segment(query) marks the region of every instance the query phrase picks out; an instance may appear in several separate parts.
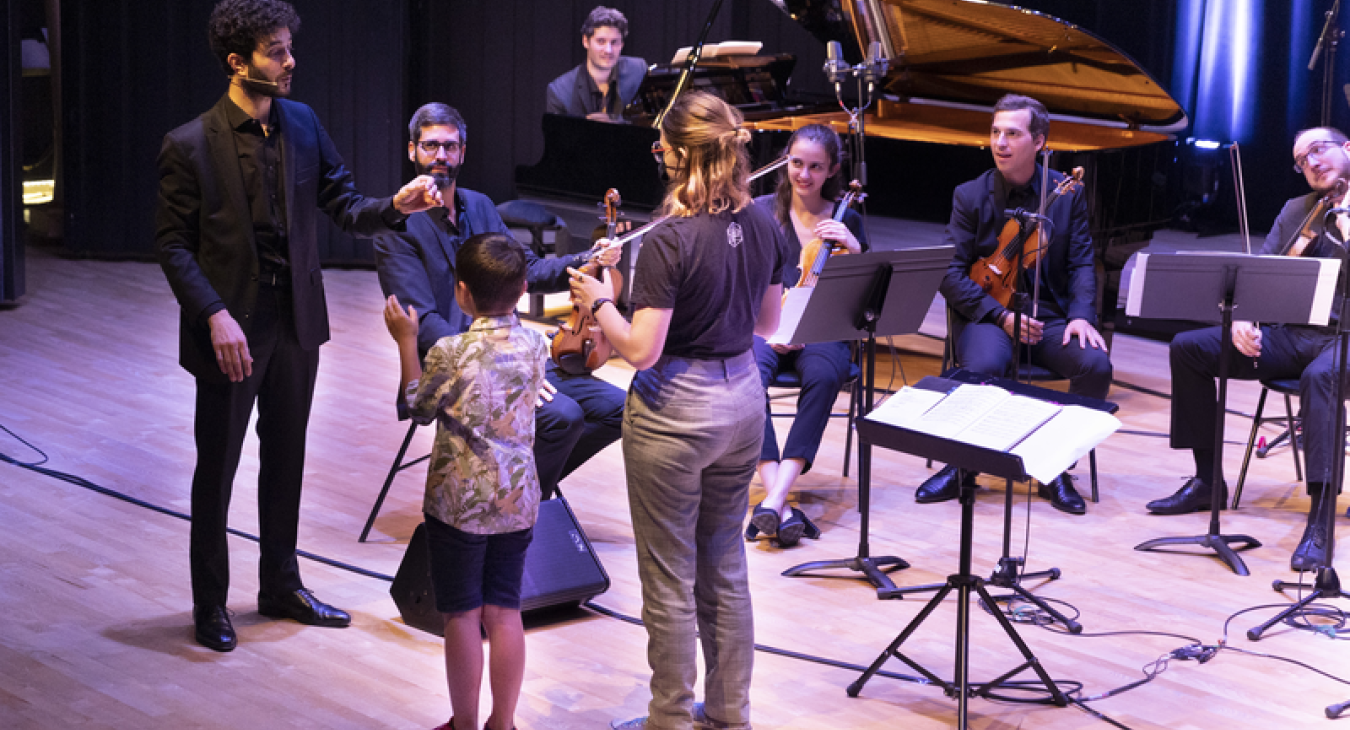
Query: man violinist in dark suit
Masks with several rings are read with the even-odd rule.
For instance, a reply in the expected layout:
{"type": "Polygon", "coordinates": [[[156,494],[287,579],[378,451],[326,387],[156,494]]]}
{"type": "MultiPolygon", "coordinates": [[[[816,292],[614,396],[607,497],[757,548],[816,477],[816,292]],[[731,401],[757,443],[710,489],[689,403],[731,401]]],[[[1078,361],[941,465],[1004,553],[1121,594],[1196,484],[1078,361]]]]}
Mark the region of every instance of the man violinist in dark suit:
{"type": "MultiPolygon", "coordinates": [[[[996,168],[956,188],[945,240],[956,248],[940,289],[956,320],[955,346],[958,362],[967,370],[1003,377],[1012,371],[1014,315],[970,278],[972,265],[999,250],[999,235],[1008,220],[1005,209],[1039,210],[1042,170],[1036,161],[1049,133],[1049,116],[1044,106],[1033,98],[1009,94],[997,101],[991,127],[990,145],[996,168]]],[[[1080,187],[1059,197],[1043,213],[1049,219],[1050,239],[1040,255],[1041,281],[1036,298],[1031,270],[1023,271],[1018,289],[1027,294],[1021,320],[1021,339],[1030,360],[1070,380],[1070,392],[1104,400],[1113,374],[1105,343],[1096,328],[1096,285],[1086,200],[1080,187]]],[[[1039,494],[1060,511],[1082,515],[1087,509],[1067,472],[1039,487],[1039,494]]],[[[945,501],[958,497],[960,485],[955,467],[947,466],[919,486],[915,500],[922,503],[945,501]]],[[[1066,176],[1051,170],[1048,183],[1052,188],[1062,182],[1066,176]]],[[[975,474],[966,473],[972,486],[975,474]]]]}
{"type": "Polygon", "coordinates": [[[302,583],[295,554],[307,428],[321,346],[330,336],[316,236],[316,209],[322,210],[345,231],[366,236],[400,226],[407,215],[441,203],[431,178],[415,179],[392,198],[373,199],[360,195],[332,142],[309,106],[288,100],[295,66],[291,38],[300,22],[292,6],[279,0],[223,0],[214,8],[209,21],[209,42],[229,80],[228,90],[212,109],[166,135],[158,160],[160,180],[156,218],[156,242],[160,262],[181,308],[180,362],[196,379],[195,435],[197,462],[193,479],[190,553],[196,641],[216,651],[232,651],[237,638],[225,606],[229,583],[227,513],[240,454],[255,400],[258,404],[259,467],[258,486],[260,548],[258,609],[261,614],[321,626],[347,626],[350,615],[318,600],[302,583]]]}
{"type": "MultiPolygon", "coordinates": [[[[1334,511],[1337,494],[1328,494],[1334,458],[1344,458],[1345,441],[1334,436],[1337,382],[1334,355],[1335,320],[1340,302],[1335,302],[1329,325],[1258,325],[1244,320],[1232,322],[1232,347],[1228,352],[1228,378],[1245,380],[1298,378],[1303,419],[1302,440],[1306,455],[1307,491],[1311,499],[1307,525],[1291,559],[1291,570],[1313,570],[1327,559],[1326,511],[1334,511]]],[[[1192,449],[1196,472],[1174,495],[1147,503],[1147,509],[1154,514],[1171,515],[1210,510],[1213,498],[1227,502],[1227,486],[1214,472],[1214,414],[1217,402],[1216,385],[1221,349],[1221,332],[1217,326],[1178,334],[1169,347],[1172,384],[1171,447],[1192,449]]],[[[1313,191],[1286,202],[1259,253],[1278,256],[1292,246],[1296,255],[1338,259],[1350,228],[1350,221],[1342,214],[1328,231],[1320,213],[1313,210],[1325,196],[1341,208],[1350,176],[1350,145],[1345,134],[1336,129],[1321,127],[1301,131],[1293,141],[1294,170],[1302,174],[1313,191]]]]}

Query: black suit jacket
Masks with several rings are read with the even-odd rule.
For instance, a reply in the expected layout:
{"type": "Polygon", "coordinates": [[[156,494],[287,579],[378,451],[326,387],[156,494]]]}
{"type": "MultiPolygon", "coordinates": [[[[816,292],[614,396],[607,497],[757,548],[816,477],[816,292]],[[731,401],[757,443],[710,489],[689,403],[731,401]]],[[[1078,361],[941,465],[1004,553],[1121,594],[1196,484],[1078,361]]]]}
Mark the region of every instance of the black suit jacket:
{"type": "MultiPolygon", "coordinates": [[[[473,320],[460,309],[454,295],[457,278],[456,257],[462,243],[473,235],[495,232],[511,235],[496,209],[486,196],[457,186],[453,203],[457,208],[458,235],[449,234],[425,212],[410,215],[404,230],[378,236],[374,246],[378,276],[384,296],[396,295],[402,307],[413,306],[419,315],[418,347],[421,358],[441,338],[460,334],[468,330],[473,320]]],[[[569,288],[567,266],[579,267],[588,256],[588,252],[541,260],[529,246],[524,247],[527,265],[527,284],[530,291],[543,293],[563,291],[569,288]]]]}
{"type": "MultiPolygon", "coordinates": [[[[983,321],[1004,310],[994,298],[985,293],[969,276],[971,265],[994,252],[998,246],[998,236],[1006,220],[1004,213],[1006,202],[997,199],[996,184],[999,172],[995,169],[955,188],[950,221],[944,235],[944,243],[955,245],[954,254],[940,287],[944,299],[959,316],[971,322],[983,321]]],[[[1082,319],[1096,326],[1096,287],[1092,244],[1085,195],[1081,186],[1047,208],[1046,215],[1053,223],[1053,233],[1045,257],[1042,283],[1069,320],[1082,319]]],[[[1052,170],[1049,177],[1052,190],[1065,176],[1052,170]]],[[[1038,164],[1033,180],[1033,189],[1038,195],[1041,169],[1038,164]]]]}
{"type": "MultiPolygon", "coordinates": [[[[553,80],[547,87],[545,113],[573,116],[586,116],[589,112],[602,111],[598,109],[591,109],[591,93],[587,78],[586,64],[583,63],[553,80]]],[[[617,65],[617,92],[619,96],[621,111],[633,100],[646,74],[646,62],[640,58],[620,56],[617,65]]]]}
{"type": "MultiPolygon", "coordinates": [[[[220,384],[228,381],[216,362],[206,316],[224,306],[248,336],[258,291],[259,264],[249,204],[232,131],[226,117],[227,95],[200,117],[166,134],[158,159],[160,180],[156,218],[156,242],[159,260],[180,306],[180,364],[196,377],[220,384]]],[[[340,228],[355,235],[372,236],[402,223],[389,198],[371,199],[356,192],[349,171],[311,108],[298,102],[275,98],[282,129],[281,149],[294,322],[300,345],[314,350],[330,336],[316,236],[316,208],[327,213],[340,228]]]]}

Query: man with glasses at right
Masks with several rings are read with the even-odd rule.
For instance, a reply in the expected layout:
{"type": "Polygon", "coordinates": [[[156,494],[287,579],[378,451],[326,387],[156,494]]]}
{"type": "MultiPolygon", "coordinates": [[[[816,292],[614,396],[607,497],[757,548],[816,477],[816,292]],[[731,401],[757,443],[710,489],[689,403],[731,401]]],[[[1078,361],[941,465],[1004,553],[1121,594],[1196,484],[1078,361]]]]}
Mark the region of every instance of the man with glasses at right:
{"type": "MultiPolygon", "coordinates": [[[[1221,475],[1213,474],[1216,385],[1220,355],[1228,357],[1228,378],[1246,380],[1299,379],[1307,473],[1307,490],[1311,501],[1307,525],[1290,561],[1294,571],[1315,570],[1327,555],[1326,510],[1335,510],[1336,496],[1328,490],[1334,458],[1344,458],[1344,434],[1335,439],[1334,420],[1337,409],[1334,324],[1340,303],[1335,303],[1329,326],[1260,325],[1247,321],[1232,322],[1232,350],[1222,354],[1219,327],[1189,331],[1176,336],[1169,347],[1172,384],[1171,448],[1191,448],[1197,472],[1173,495],[1147,503],[1150,513],[1169,515],[1211,510],[1211,499],[1226,503],[1229,494],[1221,475]]],[[[1322,197],[1332,194],[1338,207],[1350,181],[1350,145],[1344,132],[1320,126],[1296,134],[1293,150],[1296,171],[1303,175],[1313,192],[1287,201],[1259,253],[1277,255],[1290,245],[1304,257],[1339,258],[1350,232],[1350,219],[1341,214],[1330,230],[1324,230],[1322,216],[1312,216],[1310,237],[1301,236],[1305,220],[1322,197]]]]}

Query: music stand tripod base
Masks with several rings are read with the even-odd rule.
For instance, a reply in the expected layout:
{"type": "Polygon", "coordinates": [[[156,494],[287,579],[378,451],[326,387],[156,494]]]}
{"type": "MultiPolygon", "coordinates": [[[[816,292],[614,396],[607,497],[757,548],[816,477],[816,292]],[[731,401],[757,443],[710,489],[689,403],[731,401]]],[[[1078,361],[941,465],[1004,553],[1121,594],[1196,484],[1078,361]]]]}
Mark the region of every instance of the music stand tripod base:
{"type": "Polygon", "coordinates": [[[1000,611],[993,611],[992,615],[1022,655],[1023,662],[989,682],[973,685],[969,681],[970,619],[972,594],[976,595],[987,605],[993,606],[993,599],[985,588],[985,581],[970,573],[972,549],[974,490],[962,485],[959,499],[962,506],[959,572],[948,577],[946,583],[939,586],[936,594],[874,661],[860,677],[847,687],[849,697],[857,697],[866,682],[878,672],[887,659],[893,656],[921,674],[928,682],[942,687],[945,694],[958,700],[958,728],[967,728],[967,704],[971,697],[992,698],[992,693],[1010,679],[1028,669],[1032,670],[1050,695],[1049,702],[1061,707],[1067,706],[1068,700],[1023,640],[1007,617],[1000,611]],[[948,682],[900,652],[901,646],[945,599],[954,589],[957,593],[957,612],[954,680],[948,682]]]}

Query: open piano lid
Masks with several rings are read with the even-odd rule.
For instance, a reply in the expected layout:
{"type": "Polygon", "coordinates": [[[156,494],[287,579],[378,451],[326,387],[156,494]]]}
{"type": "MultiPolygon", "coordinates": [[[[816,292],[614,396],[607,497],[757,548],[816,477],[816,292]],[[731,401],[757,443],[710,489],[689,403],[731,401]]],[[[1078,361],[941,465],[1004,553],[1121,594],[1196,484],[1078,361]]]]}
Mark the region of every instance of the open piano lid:
{"type": "Polygon", "coordinates": [[[892,66],[883,85],[886,93],[903,102],[959,107],[970,105],[989,108],[1005,93],[1019,93],[1041,100],[1053,115],[1069,115],[1079,121],[1133,130],[1166,133],[1184,129],[1189,121],[1179,104],[1135,62],[1111,44],[1078,27],[1036,11],[975,0],[771,0],[823,42],[840,41],[847,62],[858,64],[872,41],[878,41],[892,66]]]}

